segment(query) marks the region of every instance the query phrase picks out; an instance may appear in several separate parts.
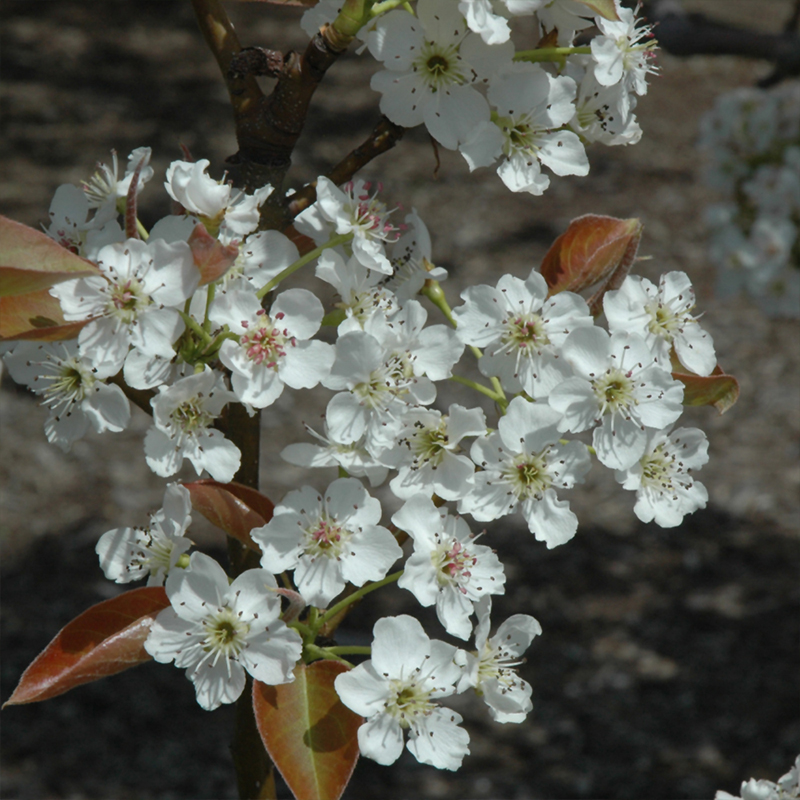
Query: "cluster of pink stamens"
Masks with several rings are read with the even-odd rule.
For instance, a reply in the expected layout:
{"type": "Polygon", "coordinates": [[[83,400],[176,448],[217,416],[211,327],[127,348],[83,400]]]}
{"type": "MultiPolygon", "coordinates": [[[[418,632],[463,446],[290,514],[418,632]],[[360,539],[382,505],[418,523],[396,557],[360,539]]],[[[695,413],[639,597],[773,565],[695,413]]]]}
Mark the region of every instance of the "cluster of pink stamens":
{"type": "MultiPolygon", "coordinates": [[[[295,346],[295,340],[286,329],[281,330],[273,325],[265,310],[261,309],[257,314],[259,318],[257,327],[241,336],[240,343],[245,350],[247,357],[257,364],[273,369],[277,368],[279,359],[286,355],[286,345],[295,346]]],[[[275,317],[276,321],[282,319],[285,315],[280,311],[275,317]]],[[[242,321],[242,325],[246,328],[250,326],[246,321],[242,321]]]]}
{"type": "MultiPolygon", "coordinates": [[[[451,580],[456,581],[469,579],[471,575],[469,568],[477,563],[477,558],[469,553],[469,552],[460,541],[454,540],[450,549],[444,552],[444,558],[446,559],[442,565],[441,569],[451,580]]],[[[462,586],[457,587],[463,594],[467,593],[466,589],[462,586]]]]}
{"type": "Polygon", "coordinates": [[[345,185],[344,190],[353,200],[354,205],[352,211],[354,223],[363,229],[368,230],[383,240],[395,241],[399,238],[400,232],[407,228],[406,224],[393,225],[388,218],[392,211],[387,211],[385,204],[376,197],[383,190],[383,184],[379,182],[374,194],[369,194],[373,184],[369,182],[363,182],[360,193],[355,196],[356,184],[351,181],[345,185]]]}
{"type": "Polygon", "coordinates": [[[338,526],[326,519],[320,519],[318,528],[311,533],[311,537],[318,546],[322,547],[334,545],[341,540],[341,531],[338,526]]]}

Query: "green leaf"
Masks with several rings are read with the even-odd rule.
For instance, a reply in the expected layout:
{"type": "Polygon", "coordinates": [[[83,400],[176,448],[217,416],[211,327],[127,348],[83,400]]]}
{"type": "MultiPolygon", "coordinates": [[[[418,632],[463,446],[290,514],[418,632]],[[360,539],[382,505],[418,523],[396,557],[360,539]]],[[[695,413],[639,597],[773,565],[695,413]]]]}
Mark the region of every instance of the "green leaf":
{"type": "Polygon", "coordinates": [[[642,230],[642,223],[635,218],[625,220],[601,215],[585,215],[572,221],[567,230],[557,238],[543,259],[540,270],[550,289],[550,295],[566,290],[578,292],[601,281],[606,281],[601,290],[589,303],[601,302],[604,292],[619,285],[627,274],[635,259],[642,230]]]}
{"type": "Polygon", "coordinates": [[[337,661],[321,660],[308,665],[301,663],[294,669],[295,681],[272,687],[255,680],[253,687],[253,707],[257,726],[267,752],[297,800],[338,800],[349,782],[359,755],[357,732],[363,720],[342,703],[335,691],[334,680],[340,674],[349,670],[348,666],[337,661]]]}
{"type": "Polygon", "coordinates": [[[18,685],[4,706],[36,702],[58,696],[77,686],[121,672],[151,659],[143,646],[155,616],[170,604],[163,587],[145,587],[131,590],[91,607],[66,625],[24,672],[18,685]]]}
{"type": "Polygon", "coordinates": [[[691,373],[673,372],[673,378],[681,381],[684,385],[684,395],[683,404],[689,406],[699,406],[710,405],[716,408],[720,414],[724,413],[737,402],[740,390],[738,382],[736,378],[723,372],[718,365],[710,376],[702,377],[691,373]]]}
{"type": "Polygon", "coordinates": [[[260,549],[250,537],[250,531],[254,528],[263,526],[272,518],[274,505],[266,496],[245,485],[233,482],[225,484],[209,479],[205,479],[183,485],[190,491],[193,507],[200,512],[214,524],[252,550],[261,553],[260,549]]]}
{"type": "Polygon", "coordinates": [[[21,294],[0,297],[0,339],[5,340],[23,339],[45,341],[62,341],[75,338],[88,321],[67,322],[64,318],[58,300],[50,295],[48,287],[38,291],[21,294]]]}
{"type": "Polygon", "coordinates": [[[100,274],[97,266],[71,252],[41,232],[0,215],[0,297],[37,292],[63,281],[86,276],[100,274]]]}

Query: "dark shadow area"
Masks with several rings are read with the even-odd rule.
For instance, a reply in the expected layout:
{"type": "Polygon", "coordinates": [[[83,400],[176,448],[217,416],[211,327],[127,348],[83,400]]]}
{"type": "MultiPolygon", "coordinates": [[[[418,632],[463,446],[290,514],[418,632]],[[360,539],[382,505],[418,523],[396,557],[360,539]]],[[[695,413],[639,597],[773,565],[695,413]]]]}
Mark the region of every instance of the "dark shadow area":
{"type": "MultiPolygon", "coordinates": [[[[800,544],[771,528],[706,510],[673,532],[645,525],[626,538],[598,529],[583,529],[569,545],[549,552],[526,531],[497,523],[486,537],[508,566],[511,591],[494,603],[494,624],[522,610],[539,618],[544,632],[533,644],[521,672],[534,687],[535,710],[524,725],[494,725],[477,699],[455,701],[470,734],[472,753],[457,774],[442,774],[405,756],[390,769],[361,759],[346,798],[408,798],[712,798],[717,788],[733,789],[750,775],[779,776],[796,755],[800,732],[798,665],[800,544]]],[[[191,685],[175,667],[149,664],[41,703],[3,710],[3,798],[222,798],[235,796],[229,748],[231,708],[208,713],[197,707],[191,685]]],[[[41,538],[2,578],[2,699],[7,698],[25,667],[64,623],[108,594],[91,543],[76,531],[41,538]]],[[[393,587],[355,610],[345,629],[351,640],[366,639],[377,616],[420,611],[410,594],[393,587]]],[[[428,612],[423,621],[433,637],[442,630],[428,612]]]]}

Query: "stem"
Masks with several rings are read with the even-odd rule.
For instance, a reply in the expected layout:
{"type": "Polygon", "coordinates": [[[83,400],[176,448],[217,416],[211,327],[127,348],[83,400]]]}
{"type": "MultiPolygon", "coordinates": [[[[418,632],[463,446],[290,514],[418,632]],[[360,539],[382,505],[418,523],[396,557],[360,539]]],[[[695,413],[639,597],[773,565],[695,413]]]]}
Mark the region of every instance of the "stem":
{"type": "Polygon", "coordinates": [[[305,646],[305,654],[308,658],[311,661],[323,659],[330,660],[335,660],[346,664],[351,667],[355,666],[339,655],[332,652],[334,648],[323,648],[313,644],[305,646]]]}
{"type": "Polygon", "coordinates": [[[259,290],[256,296],[261,299],[285,279],[305,265],[319,256],[324,250],[334,247],[352,240],[353,233],[336,235],[326,243],[310,251],[303,256],[272,279],[259,290]]]}
{"type": "Polygon", "coordinates": [[[517,52],[512,59],[515,61],[540,62],[552,62],[560,64],[564,64],[568,56],[574,54],[591,54],[591,46],[582,46],[580,47],[549,47],[517,52]]]}
{"type": "Polygon", "coordinates": [[[324,648],[326,652],[336,655],[371,655],[371,646],[331,646],[333,647],[324,648]]]}
{"type": "Polygon", "coordinates": [[[487,396],[499,404],[506,398],[500,396],[496,391],[474,381],[470,379],[457,375],[452,375],[449,379],[467,386],[487,396]]]}
{"type": "Polygon", "coordinates": [[[405,570],[400,570],[379,581],[372,583],[360,588],[326,611],[317,621],[318,629],[352,603],[357,601],[367,594],[373,591],[398,580],[405,570]]]}

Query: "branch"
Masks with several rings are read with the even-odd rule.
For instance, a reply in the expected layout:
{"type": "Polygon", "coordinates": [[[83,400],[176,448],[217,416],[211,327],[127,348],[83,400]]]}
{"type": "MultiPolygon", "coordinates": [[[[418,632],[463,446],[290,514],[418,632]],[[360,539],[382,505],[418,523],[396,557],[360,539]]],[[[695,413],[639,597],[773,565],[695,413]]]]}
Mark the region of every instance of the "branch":
{"type": "MultiPolygon", "coordinates": [[[[393,148],[402,137],[406,129],[393,123],[383,116],[371,133],[367,140],[348,154],[341,162],[331,169],[327,176],[335,185],[340,185],[352,179],[355,174],[373,159],[393,148]]],[[[316,200],[316,184],[312,183],[304,187],[289,197],[288,214],[292,219],[316,200]]]]}

